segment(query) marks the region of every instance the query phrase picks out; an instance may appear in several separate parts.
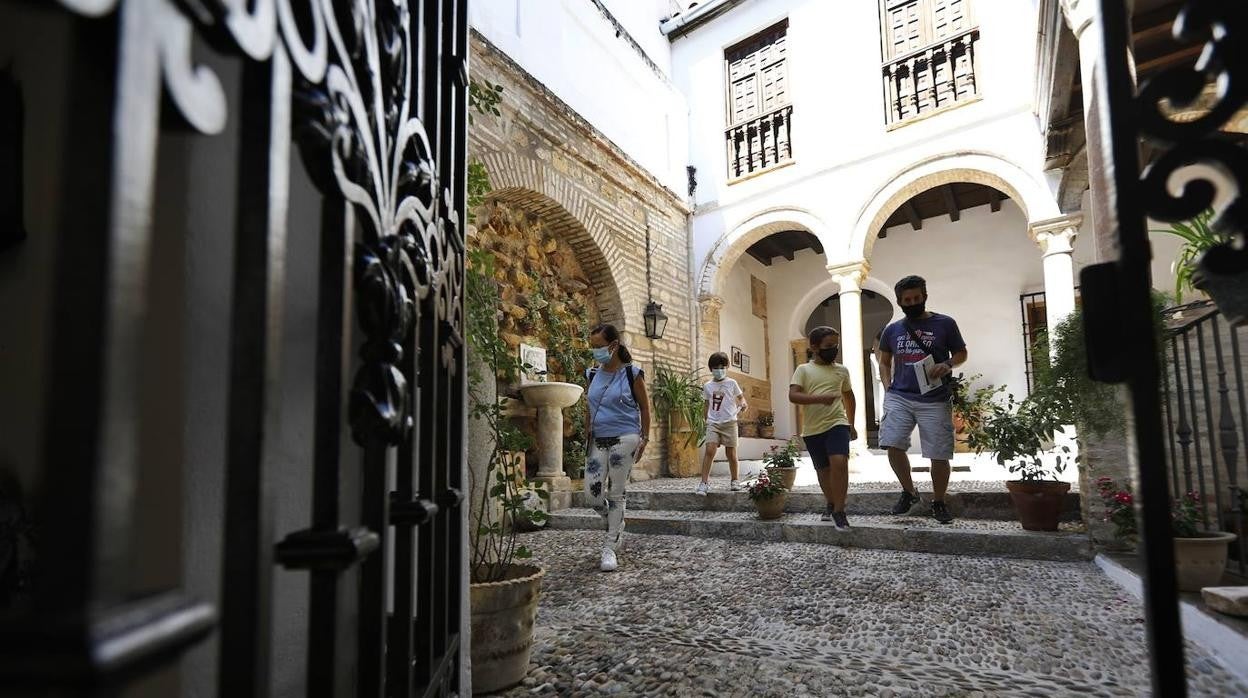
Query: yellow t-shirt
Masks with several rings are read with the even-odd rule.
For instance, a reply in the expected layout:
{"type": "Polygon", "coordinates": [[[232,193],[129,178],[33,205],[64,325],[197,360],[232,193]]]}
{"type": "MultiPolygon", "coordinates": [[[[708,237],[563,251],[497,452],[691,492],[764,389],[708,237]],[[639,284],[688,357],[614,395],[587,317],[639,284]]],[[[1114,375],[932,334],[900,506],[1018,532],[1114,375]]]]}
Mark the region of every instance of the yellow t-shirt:
{"type": "Polygon", "coordinates": [[[843,365],[837,364],[820,365],[813,362],[798,365],[790,383],[799,386],[803,392],[816,395],[833,394],[839,398],[833,404],[806,404],[800,406],[803,411],[803,423],[802,436],[813,436],[824,432],[836,426],[849,424],[844,404],[840,398],[843,392],[849,391],[851,387],[848,371],[843,365]]]}

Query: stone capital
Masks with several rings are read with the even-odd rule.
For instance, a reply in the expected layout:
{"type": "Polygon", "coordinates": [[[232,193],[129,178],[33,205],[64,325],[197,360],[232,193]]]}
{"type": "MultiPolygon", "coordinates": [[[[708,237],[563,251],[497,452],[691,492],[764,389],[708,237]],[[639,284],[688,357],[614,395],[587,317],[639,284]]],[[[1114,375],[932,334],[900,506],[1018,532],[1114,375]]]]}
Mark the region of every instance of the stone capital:
{"type": "Polygon", "coordinates": [[[837,265],[828,265],[826,269],[839,286],[841,293],[861,293],[862,285],[868,276],[870,267],[868,262],[860,261],[847,264],[837,265]]]}
{"type": "Polygon", "coordinates": [[[1082,222],[1082,217],[1079,213],[1032,223],[1029,227],[1030,236],[1041,249],[1042,257],[1047,257],[1058,254],[1073,254],[1073,246],[1082,222]]]}
{"type": "Polygon", "coordinates": [[[723,298],[716,295],[704,293],[698,296],[698,302],[700,307],[704,310],[721,310],[725,303],[723,298]]]}
{"type": "Polygon", "coordinates": [[[1083,33],[1093,24],[1096,18],[1096,0],[1060,0],[1062,15],[1077,39],[1081,38],[1083,33]]]}

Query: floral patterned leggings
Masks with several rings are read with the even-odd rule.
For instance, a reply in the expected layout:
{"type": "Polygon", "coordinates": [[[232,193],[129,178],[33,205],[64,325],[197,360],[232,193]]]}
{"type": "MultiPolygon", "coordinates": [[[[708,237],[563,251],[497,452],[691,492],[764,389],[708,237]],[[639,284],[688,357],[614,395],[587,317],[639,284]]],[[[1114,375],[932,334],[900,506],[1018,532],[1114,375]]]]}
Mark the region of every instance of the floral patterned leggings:
{"type": "Polygon", "coordinates": [[[604,547],[618,552],[622,542],[626,504],[625,491],[634,462],[634,455],[640,443],[640,435],[633,434],[619,437],[613,445],[599,445],[596,439],[590,440],[584,483],[587,504],[598,512],[605,520],[607,532],[604,547]]]}

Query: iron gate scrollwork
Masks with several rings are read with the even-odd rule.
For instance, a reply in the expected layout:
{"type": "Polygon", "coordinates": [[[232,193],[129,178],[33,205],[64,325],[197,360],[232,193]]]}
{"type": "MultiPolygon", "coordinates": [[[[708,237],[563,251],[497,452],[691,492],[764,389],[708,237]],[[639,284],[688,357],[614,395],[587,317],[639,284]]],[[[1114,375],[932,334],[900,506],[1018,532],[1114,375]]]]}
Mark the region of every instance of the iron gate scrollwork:
{"type": "Polygon", "coordinates": [[[1109,195],[1108,229],[1115,224],[1120,260],[1087,267],[1081,272],[1090,368],[1096,379],[1129,384],[1141,505],[1143,547],[1146,567],[1144,586],[1154,695],[1185,696],[1186,680],[1170,524],[1168,480],[1161,405],[1162,371],[1154,328],[1150,272],[1151,254],[1145,222],[1147,216],[1166,221],[1188,220],[1214,204],[1218,184],[1205,178],[1188,181],[1178,195],[1170,193],[1169,178],[1177,169],[1196,163],[1214,164],[1231,179],[1236,192],[1214,221],[1214,227],[1241,244],[1228,243],[1214,248],[1200,261],[1201,273],[1214,277],[1248,278],[1248,252],[1243,245],[1248,226],[1248,155],[1243,146],[1218,137],[1217,130],[1248,103],[1248,10],[1243,3],[1196,0],[1185,2],[1174,25],[1174,36],[1184,42],[1204,42],[1204,50],[1194,68],[1179,66],[1167,69],[1134,91],[1129,61],[1130,29],[1125,0],[1101,0],[1099,5],[1103,47],[1092,103],[1101,105],[1101,146],[1111,170],[1099,175],[1109,195]],[[1168,118],[1168,107],[1192,104],[1210,82],[1216,85],[1216,101],[1202,117],[1183,123],[1168,118]],[[1155,142],[1162,151],[1141,174],[1139,156],[1141,137],[1155,142]]]}
{"type": "Polygon", "coordinates": [[[220,616],[219,694],[233,696],[267,695],[272,565],[309,570],[308,695],[413,696],[459,692],[463,529],[461,506],[464,415],[463,277],[468,43],[466,0],[310,0],[60,0],[75,17],[77,71],[94,87],[81,97],[91,107],[75,117],[104,142],[93,154],[109,174],[97,205],[84,207],[82,216],[108,214],[73,233],[85,248],[66,253],[60,264],[88,270],[58,300],[57,357],[80,367],[54,379],[53,391],[74,387],[99,398],[86,413],[52,420],[48,464],[75,482],[60,503],[83,515],[48,526],[46,544],[56,550],[35,616],[0,626],[0,682],[35,687],[63,684],[89,694],[151,671],[207,636],[220,616]],[[230,113],[222,79],[191,56],[195,35],[243,59],[228,430],[224,586],[221,608],[172,593],[136,603],[122,603],[118,581],[133,499],[134,353],[144,315],[156,146],[164,99],[194,132],[220,134],[230,113]],[[311,526],[285,535],[275,547],[264,464],[265,432],[274,410],[275,344],[280,333],[290,144],[294,143],[322,198],[311,526]],[[362,522],[340,521],[340,475],[357,464],[362,470],[362,522]],[[341,575],[359,567],[359,597],[347,600],[340,592],[341,575]],[[362,457],[343,457],[344,416],[362,457]],[[358,632],[350,648],[339,639],[358,610],[358,632]],[[83,295],[100,299],[98,306],[77,307],[83,295]],[[359,342],[345,317],[358,320],[359,342]]]}

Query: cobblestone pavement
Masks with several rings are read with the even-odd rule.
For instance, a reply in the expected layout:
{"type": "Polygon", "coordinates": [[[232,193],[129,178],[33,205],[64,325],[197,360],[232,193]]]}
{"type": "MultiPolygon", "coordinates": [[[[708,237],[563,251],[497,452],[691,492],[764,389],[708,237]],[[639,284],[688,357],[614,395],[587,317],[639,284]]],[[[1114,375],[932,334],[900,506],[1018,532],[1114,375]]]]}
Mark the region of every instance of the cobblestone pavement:
{"type": "MultiPolygon", "coordinates": [[[[851,526],[865,527],[879,525],[892,525],[913,528],[928,528],[943,530],[1004,531],[1023,532],[1022,524],[1015,520],[1000,520],[957,518],[950,524],[942,524],[929,516],[868,515],[852,514],[848,517],[851,526]]],[[[758,514],[753,511],[730,512],[708,511],[669,511],[655,512],[643,509],[628,508],[625,513],[628,518],[660,516],[665,519],[716,521],[758,521],[758,514]]],[[[779,523],[822,523],[819,513],[800,512],[796,513],[785,513],[783,518],[774,520],[779,523]]],[[[1059,531],[1069,533],[1083,532],[1086,528],[1082,522],[1059,522],[1059,531]]],[[[596,513],[590,508],[570,508],[558,513],[589,515],[596,513]]]]}
{"type": "MultiPolygon", "coordinates": [[[[1090,564],[1037,562],[838,548],[831,546],[783,543],[764,544],[666,536],[629,536],[616,573],[597,571],[601,532],[548,531],[522,536],[546,570],[531,669],[524,682],[505,695],[838,696],[1140,696],[1149,692],[1141,607],[1090,564]]],[[[1188,660],[1192,696],[1246,696],[1248,690],[1204,652],[1189,644],[1188,660]]]]}

